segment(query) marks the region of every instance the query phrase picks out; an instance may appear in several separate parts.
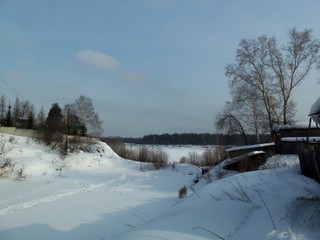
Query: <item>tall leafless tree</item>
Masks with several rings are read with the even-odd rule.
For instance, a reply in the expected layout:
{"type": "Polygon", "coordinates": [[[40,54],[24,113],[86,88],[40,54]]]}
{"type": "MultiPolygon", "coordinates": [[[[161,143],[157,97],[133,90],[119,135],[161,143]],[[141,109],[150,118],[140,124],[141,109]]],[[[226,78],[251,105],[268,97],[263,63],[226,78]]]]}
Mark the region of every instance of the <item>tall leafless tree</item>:
{"type": "Polygon", "coordinates": [[[5,121],[6,106],[6,102],[5,97],[3,94],[0,98],[0,126],[3,126],[5,121]]]}
{"type": "Polygon", "coordinates": [[[29,114],[31,113],[29,112],[33,110],[33,107],[29,100],[24,100],[26,101],[21,101],[20,106],[20,118],[23,119],[27,119],[29,114]]]}
{"type": "Polygon", "coordinates": [[[36,117],[35,124],[37,129],[42,130],[45,128],[46,122],[46,117],[44,107],[42,107],[38,113],[36,117]]]}
{"type": "Polygon", "coordinates": [[[103,131],[102,126],[103,121],[99,119],[99,115],[95,112],[93,104],[91,98],[82,95],[77,99],[76,99],[75,103],[70,104],[64,108],[69,108],[70,112],[71,113],[78,118],[78,119],[82,126],[86,128],[88,130],[88,134],[92,136],[100,136],[103,131]]]}
{"type": "Polygon", "coordinates": [[[19,97],[16,97],[13,107],[13,121],[15,126],[18,122],[19,122],[21,114],[20,111],[20,102],[19,97]]]}
{"type": "MultiPolygon", "coordinates": [[[[251,96],[254,104],[254,97],[263,103],[263,111],[259,111],[267,121],[270,132],[272,131],[274,124],[286,124],[292,122],[295,112],[295,105],[292,99],[292,90],[296,87],[305,79],[310,72],[312,68],[319,60],[319,51],[320,45],[319,40],[313,38],[310,28],[300,32],[295,28],[291,28],[288,35],[289,40],[285,46],[279,47],[275,38],[264,35],[255,39],[250,40],[246,39],[241,40],[237,51],[235,64],[226,65],[226,74],[230,79],[230,83],[231,93],[240,93],[236,89],[247,85],[252,93],[251,96]]],[[[235,94],[232,102],[238,104],[239,101],[244,101],[244,99],[235,94]]],[[[248,105],[242,104],[243,108],[248,105]]],[[[243,94],[248,93],[244,90],[243,94]]]]}
{"type": "Polygon", "coordinates": [[[244,138],[245,143],[248,144],[247,138],[247,134],[244,127],[239,115],[238,114],[235,110],[236,109],[234,104],[230,102],[226,102],[224,109],[216,116],[215,125],[217,129],[225,131],[228,135],[237,134],[241,134],[244,138]]]}
{"type": "Polygon", "coordinates": [[[266,116],[263,105],[263,101],[258,93],[249,85],[242,84],[233,89],[232,93],[233,99],[234,111],[238,117],[238,119],[246,130],[248,134],[256,135],[256,140],[259,144],[261,134],[266,134],[268,131],[268,120],[263,116],[266,116]]]}
{"type": "Polygon", "coordinates": [[[269,57],[268,67],[270,68],[270,75],[275,80],[277,88],[280,93],[282,100],[282,123],[287,124],[293,118],[294,114],[295,105],[292,100],[292,92],[306,77],[319,60],[319,54],[320,42],[312,37],[312,29],[307,29],[301,32],[297,31],[296,27],[289,30],[289,40],[287,44],[280,49],[277,45],[275,38],[270,39],[268,47],[269,57]]]}

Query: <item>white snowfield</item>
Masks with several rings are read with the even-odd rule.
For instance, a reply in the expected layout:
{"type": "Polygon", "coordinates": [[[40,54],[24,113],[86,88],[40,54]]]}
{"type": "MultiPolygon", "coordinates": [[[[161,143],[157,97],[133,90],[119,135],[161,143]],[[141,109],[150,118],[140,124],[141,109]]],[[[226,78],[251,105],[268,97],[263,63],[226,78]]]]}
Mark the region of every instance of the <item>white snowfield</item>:
{"type": "Polygon", "coordinates": [[[119,158],[104,142],[94,146],[94,153],[71,153],[63,159],[53,150],[25,137],[13,137],[9,135],[0,135],[0,142],[6,139],[5,149],[7,153],[5,157],[15,163],[15,171],[23,169],[26,178],[18,181],[14,171],[10,178],[0,180],[0,240],[60,240],[147,239],[179,239],[183,240],[226,239],[253,240],[262,239],[290,239],[295,240],[320,239],[320,185],[314,181],[299,174],[298,159],[297,155],[273,156],[265,165],[271,169],[227,176],[218,181],[218,167],[210,171],[210,176],[201,178],[197,185],[193,182],[200,172],[199,168],[185,164],[176,164],[175,168],[170,167],[158,171],[148,169],[149,165],[139,163],[119,158]],[[184,198],[178,199],[179,188],[188,186],[188,195],[184,198]]]}

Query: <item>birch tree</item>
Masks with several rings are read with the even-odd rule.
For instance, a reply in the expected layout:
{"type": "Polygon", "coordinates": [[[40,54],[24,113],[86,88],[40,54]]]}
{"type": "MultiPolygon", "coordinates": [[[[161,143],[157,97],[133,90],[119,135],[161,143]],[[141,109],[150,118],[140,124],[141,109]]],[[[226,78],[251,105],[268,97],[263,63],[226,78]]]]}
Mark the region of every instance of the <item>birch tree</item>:
{"type": "MultiPolygon", "coordinates": [[[[270,132],[272,131],[274,124],[287,124],[293,121],[296,109],[292,97],[293,90],[304,80],[305,80],[312,69],[319,61],[319,49],[320,47],[319,40],[313,38],[311,28],[300,32],[295,28],[291,28],[288,33],[288,42],[280,48],[275,38],[264,35],[252,40],[245,39],[241,40],[236,55],[235,63],[226,66],[226,75],[230,80],[230,87],[233,103],[244,100],[234,93],[237,93],[237,88],[246,86],[252,93],[253,103],[255,98],[262,102],[263,111],[260,112],[267,121],[270,132]]],[[[248,105],[242,104],[242,108],[248,105]]]]}
{"type": "Polygon", "coordinates": [[[98,113],[96,113],[93,104],[92,99],[83,95],[81,95],[75,102],[66,106],[65,109],[67,108],[70,110],[70,114],[74,115],[78,120],[80,122],[81,126],[87,129],[89,135],[96,136],[100,136],[103,131],[102,126],[103,121],[101,120],[100,119],[98,113]]]}

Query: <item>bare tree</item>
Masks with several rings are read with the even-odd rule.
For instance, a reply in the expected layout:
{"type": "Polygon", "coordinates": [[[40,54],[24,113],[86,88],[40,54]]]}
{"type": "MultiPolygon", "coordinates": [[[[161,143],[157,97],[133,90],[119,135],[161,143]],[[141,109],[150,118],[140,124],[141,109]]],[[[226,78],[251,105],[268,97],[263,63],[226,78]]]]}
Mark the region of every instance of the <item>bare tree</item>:
{"type": "Polygon", "coordinates": [[[28,101],[30,100],[24,100],[26,101],[22,101],[20,104],[20,118],[23,119],[27,119],[29,114],[30,114],[30,112],[32,109],[32,104],[28,101]]]}
{"type": "Polygon", "coordinates": [[[319,54],[320,42],[312,37],[312,29],[306,29],[300,33],[296,28],[293,28],[288,31],[289,39],[288,44],[282,47],[283,54],[277,46],[276,40],[272,38],[268,45],[269,57],[268,67],[271,68],[271,77],[276,80],[276,85],[280,93],[282,100],[282,123],[286,124],[290,122],[294,116],[295,105],[292,100],[291,97],[293,89],[299,85],[307,76],[312,68],[319,60],[319,54]]]}
{"type": "Polygon", "coordinates": [[[42,130],[45,128],[46,121],[45,110],[44,112],[44,107],[42,107],[36,117],[35,124],[37,129],[42,130]]]}
{"type": "Polygon", "coordinates": [[[235,134],[241,134],[244,138],[246,144],[248,144],[247,138],[247,134],[241,122],[238,118],[239,117],[233,107],[234,105],[230,102],[226,102],[225,106],[221,113],[219,113],[216,117],[215,123],[216,129],[228,131],[227,132],[228,135],[235,134]]]}
{"type": "Polygon", "coordinates": [[[264,109],[263,101],[259,93],[253,89],[251,85],[241,83],[232,88],[233,101],[232,105],[235,113],[238,117],[238,121],[242,123],[243,128],[246,129],[247,134],[252,134],[256,136],[256,139],[259,144],[260,140],[260,135],[268,133],[268,122],[265,116],[267,115],[264,109]]]}
{"type": "Polygon", "coordinates": [[[70,110],[70,114],[71,113],[75,116],[76,116],[82,127],[84,127],[88,130],[88,134],[94,136],[100,136],[103,131],[102,126],[103,121],[99,119],[99,115],[95,112],[92,101],[91,99],[85,96],[81,95],[75,102],[67,106],[70,110]]]}
{"type": "Polygon", "coordinates": [[[266,64],[268,60],[268,52],[267,48],[269,40],[267,36],[263,36],[256,39],[250,40],[244,39],[240,42],[236,57],[236,64],[227,65],[226,70],[226,75],[231,78],[231,88],[237,87],[240,84],[249,85],[251,89],[253,89],[260,95],[264,105],[266,116],[265,116],[268,120],[270,130],[272,129],[274,122],[274,114],[275,108],[279,105],[275,103],[277,102],[276,93],[273,81],[271,81],[266,64]]]}
{"type": "Polygon", "coordinates": [[[21,113],[20,112],[20,102],[18,97],[16,97],[15,102],[13,106],[13,121],[14,125],[18,125],[17,124],[20,118],[21,113]]]}
{"type": "MultiPolygon", "coordinates": [[[[287,44],[279,49],[275,38],[264,35],[255,39],[249,40],[245,39],[241,40],[236,56],[236,63],[227,65],[226,68],[226,74],[230,79],[230,86],[233,90],[239,87],[248,86],[252,93],[252,103],[254,103],[254,97],[263,103],[263,111],[259,113],[267,119],[270,132],[272,132],[273,124],[286,124],[292,122],[295,112],[295,105],[292,99],[292,90],[304,80],[312,68],[319,60],[319,51],[320,45],[318,40],[313,39],[310,28],[299,33],[295,28],[289,29],[289,40],[287,44]]],[[[237,103],[240,101],[233,101],[232,102],[237,103]]]]}

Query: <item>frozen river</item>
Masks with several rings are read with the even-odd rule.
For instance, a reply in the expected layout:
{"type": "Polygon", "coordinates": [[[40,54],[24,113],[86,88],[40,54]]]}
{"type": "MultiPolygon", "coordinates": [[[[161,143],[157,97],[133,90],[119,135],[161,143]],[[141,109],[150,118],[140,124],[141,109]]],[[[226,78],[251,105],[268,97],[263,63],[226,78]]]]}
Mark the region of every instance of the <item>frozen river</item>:
{"type": "Polygon", "coordinates": [[[126,146],[133,149],[138,150],[140,147],[145,146],[150,149],[159,149],[159,148],[167,153],[169,157],[169,162],[179,162],[182,157],[188,157],[190,153],[195,152],[200,155],[208,148],[211,147],[215,147],[213,146],[209,146],[189,145],[148,145],[130,144],[126,144],[126,146]]]}

